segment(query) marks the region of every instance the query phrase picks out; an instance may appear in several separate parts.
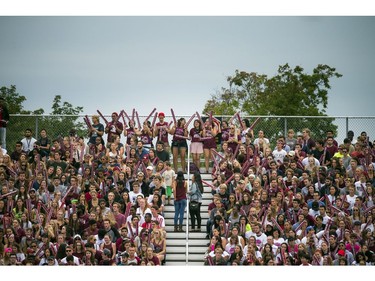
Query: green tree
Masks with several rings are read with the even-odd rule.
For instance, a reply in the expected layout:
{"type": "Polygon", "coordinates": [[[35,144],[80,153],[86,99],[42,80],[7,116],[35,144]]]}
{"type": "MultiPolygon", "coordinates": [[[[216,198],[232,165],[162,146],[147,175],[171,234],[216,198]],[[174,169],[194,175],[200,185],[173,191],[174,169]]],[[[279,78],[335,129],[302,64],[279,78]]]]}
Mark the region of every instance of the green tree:
{"type": "MultiPolygon", "coordinates": [[[[327,65],[319,65],[313,69],[312,74],[305,73],[303,68],[299,66],[292,68],[287,64],[280,66],[276,75],[272,77],[254,72],[248,72],[236,70],[234,76],[227,76],[228,88],[223,88],[211,97],[205,104],[204,113],[208,114],[211,110],[215,115],[232,115],[239,111],[244,115],[249,116],[255,116],[259,115],[266,116],[272,115],[285,116],[327,116],[326,111],[328,104],[328,92],[331,87],[330,82],[331,78],[338,78],[342,76],[333,68],[327,65]]],[[[302,128],[307,127],[312,130],[315,138],[322,138],[325,134],[326,130],[331,129],[336,132],[338,127],[333,124],[334,119],[330,118],[318,119],[300,118],[296,119],[287,119],[288,129],[292,128],[296,131],[301,131],[302,128]]],[[[263,118],[257,126],[265,131],[268,137],[273,138],[280,134],[284,136],[284,120],[280,118],[263,118]]]]}
{"type": "MultiPolygon", "coordinates": [[[[52,106],[52,112],[50,113],[53,117],[42,115],[46,112],[41,108],[32,111],[24,109],[23,103],[27,100],[26,97],[18,93],[15,85],[11,85],[9,88],[4,86],[0,88],[0,97],[4,98],[8,105],[9,113],[13,115],[9,123],[7,133],[7,149],[11,151],[14,147],[15,142],[19,140],[23,137],[23,133],[26,128],[30,128],[34,131],[42,128],[46,129],[50,138],[55,138],[68,135],[72,128],[76,129],[78,134],[85,134],[85,128],[83,122],[78,122],[79,114],[83,112],[83,107],[78,106],[74,106],[68,102],[62,102],[60,95],[55,96],[52,106]],[[73,115],[71,116],[60,116],[62,115],[73,115]]],[[[34,137],[38,139],[38,132],[34,132],[34,137]]]]}
{"type": "Polygon", "coordinates": [[[52,111],[50,116],[45,116],[39,117],[38,123],[40,129],[42,128],[46,129],[50,138],[57,138],[69,135],[71,129],[75,129],[78,135],[84,135],[85,133],[84,129],[85,129],[83,122],[78,122],[78,115],[83,112],[83,107],[79,106],[74,107],[71,103],[64,101],[63,103],[60,95],[55,95],[52,105],[52,111]]]}

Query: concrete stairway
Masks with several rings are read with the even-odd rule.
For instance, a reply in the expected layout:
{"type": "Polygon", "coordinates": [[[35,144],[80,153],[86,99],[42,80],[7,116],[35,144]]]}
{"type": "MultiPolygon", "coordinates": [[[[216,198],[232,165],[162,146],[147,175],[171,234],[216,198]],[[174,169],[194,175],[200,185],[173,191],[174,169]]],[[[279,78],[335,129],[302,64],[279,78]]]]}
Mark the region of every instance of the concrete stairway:
{"type": "MultiPolygon", "coordinates": [[[[206,239],[206,224],[208,217],[207,207],[212,202],[211,187],[204,185],[204,191],[201,209],[202,224],[200,233],[196,232],[186,232],[186,211],[184,217],[183,228],[184,232],[180,232],[178,233],[174,232],[174,206],[165,206],[165,214],[167,237],[167,245],[166,249],[167,253],[166,258],[166,266],[173,265],[203,265],[204,261],[203,257],[207,247],[208,239],[206,239]],[[188,253],[188,263],[186,256],[188,253]]],[[[210,183],[211,181],[211,174],[202,174],[202,179],[210,183]]],[[[190,217],[189,219],[189,229],[190,227],[190,217]]]]}

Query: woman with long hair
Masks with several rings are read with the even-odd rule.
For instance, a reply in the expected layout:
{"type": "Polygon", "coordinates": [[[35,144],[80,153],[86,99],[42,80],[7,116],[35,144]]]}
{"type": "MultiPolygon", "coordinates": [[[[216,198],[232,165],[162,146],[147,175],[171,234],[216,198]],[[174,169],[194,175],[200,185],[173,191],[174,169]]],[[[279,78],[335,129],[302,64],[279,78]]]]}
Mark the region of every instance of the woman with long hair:
{"type": "Polygon", "coordinates": [[[157,229],[152,232],[152,234],[153,236],[151,240],[151,244],[152,244],[154,249],[154,253],[155,253],[157,258],[159,259],[160,263],[161,264],[165,258],[166,252],[166,239],[163,234],[163,232],[159,229],[157,229]]]}
{"type": "Polygon", "coordinates": [[[121,199],[119,203],[121,204],[121,213],[125,214],[128,203],[132,203],[131,202],[129,195],[129,191],[127,189],[123,189],[125,190],[121,193],[121,199]]]}
{"type": "Polygon", "coordinates": [[[21,214],[21,217],[20,221],[21,229],[22,227],[25,231],[28,228],[32,228],[32,223],[29,219],[28,216],[30,215],[25,212],[21,214]]]}
{"type": "Polygon", "coordinates": [[[77,234],[74,238],[73,247],[73,255],[77,257],[82,260],[82,259],[85,255],[85,248],[84,243],[78,235],[77,234]]]}
{"type": "Polygon", "coordinates": [[[199,232],[201,231],[201,212],[200,207],[201,209],[202,201],[203,185],[200,173],[198,172],[197,172],[193,174],[192,179],[192,183],[190,187],[190,191],[187,193],[190,195],[189,210],[191,221],[191,231],[194,232],[196,231],[199,232]],[[197,220],[197,230],[195,230],[195,220],[197,220]]]}
{"type": "Polygon", "coordinates": [[[203,152],[203,142],[202,144],[201,138],[205,136],[203,133],[203,130],[201,122],[197,119],[195,119],[193,124],[193,128],[190,129],[189,135],[191,139],[190,149],[193,161],[193,162],[199,170],[200,166],[200,159],[203,152]]]}
{"type": "Polygon", "coordinates": [[[27,213],[27,208],[25,206],[25,201],[20,197],[16,199],[16,204],[14,208],[12,209],[12,213],[15,218],[19,220],[21,219],[21,215],[24,213],[27,213]]]}
{"type": "Polygon", "coordinates": [[[176,126],[173,126],[171,131],[170,132],[171,135],[173,135],[172,143],[172,147],[173,161],[174,171],[178,171],[178,157],[180,154],[181,167],[183,172],[187,171],[186,170],[186,160],[185,162],[187,148],[187,144],[188,132],[186,126],[186,122],[185,118],[180,118],[177,122],[176,126]]]}
{"type": "Polygon", "coordinates": [[[109,234],[105,234],[104,236],[104,240],[102,244],[100,244],[100,250],[103,251],[104,249],[108,249],[110,251],[111,255],[111,259],[115,259],[116,253],[117,252],[116,243],[114,243],[112,242],[110,237],[109,234]]]}
{"type": "Polygon", "coordinates": [[[172,186],[174,198],[175,198],[174,203],[175,210],[174,221],[174,231],[177,232],[183,232],[182,226],[184,213],[187,203],[187,183],[185,179],[182,171],[179,171],[175,180],[173,181],[172,186]],[[177,225],[178,222],[178,227],[177,225]]]}
{"type": "Polygon", "coordinates": [[[22,199],[20,200],[24,201],[29,198],[28,193],[26,189],[26,186],[25,185],[21,185],[19,188],[18,193],[16,194],[14,199],[17,201],[18,199],[22,199]]]}
{"type": "Polygon", "coordinates": [[[86,249],[85,252],[85,254],[83,258],[82,259],[82,263],[86,266],[92,266],[97,265],[97,260],[95,259],[95,255],[94,255],[92,250],[90,249],[86,249]]]}
{"type": "Polygon", "coordinates": [[[149,151],[148,157],[147,161],[146,166],[154,166],[152,167],[156,166],[159,161],[159,159],[156,155],[156,152],[154,148],[151,148],[149,151]]]}
{"type": "Polygon", "coordinates": [[[209,174],[209,163],[211,159],[211,149],[216,149],[217,147],[215,138],[218,132],[218,127],[214,122],[210,122],[210,121],[211,120],[207,119],[204,125],[204,130],[203,134],[205,134],[205,136],[203,142],[203,146],[205,162],[205,172],[209,174]]]}
{"type": "Polygon", "coordinates": [[[263,265],[268,265],[270,260],[273,260],[271,261],[275,262],[275,256],[272,250],[272,245],[268,243],[266,244],[265,244],[261,252],[262,256],[262,259],[263,265]]]}
{"type": "Polygon", "coordinates": [[[77,213],[72,213],[69,217],[69,222],[68,224],[69,226],[72,230],[72,234],[73,236],[77,234],[81,234],[83,230],[82,226],[79,220],[77,213]]]}
{"type": "Polygon", "coordinates": [[[158,213],[162,215],[164,214],[164,204],[163,204],[161,195],[157,193],[156,193],[152,195],[152,200],[150,204],[152,206],[156,206],[154,205],[158,206],[158,213]]]}

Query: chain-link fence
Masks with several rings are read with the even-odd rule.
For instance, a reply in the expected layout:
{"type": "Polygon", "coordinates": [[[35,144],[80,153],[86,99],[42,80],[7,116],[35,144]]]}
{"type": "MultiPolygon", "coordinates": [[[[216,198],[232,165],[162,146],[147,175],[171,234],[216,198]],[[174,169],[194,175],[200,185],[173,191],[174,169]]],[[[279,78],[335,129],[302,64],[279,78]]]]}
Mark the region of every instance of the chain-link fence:
{"type": "MultiPolygon", "coordinates": [[[[315,116],[241,116],[242,119],[249,118],[250,124],[260,117],[259,121],[254,128],[254,133],[256,137],[259,130],[263,130],[266,137],[270,139],[272,145],[274,146],[277,136],[282,135],[286,136],[288,129],[293,129],[297,134],[301,133],[303,128],[310,128],[312,138],[316,139],[325,137],[327,130],[333,130],[337,140],[340,144],[346,136],[349,130],[353,131],[355,139],[362,131],[366,131],[371,140],[375,140],[375,124],[374,126],[375,117],[371,116],[365,117],[341,117],[331,116],[327,117],[315,116]]],[[[16,142],[22,139],[25,129],[32,129],[34,138],[39,139],[39,131],[43,129],[47,131],[48,137],[52,140],[59,137],[68,136],[71,129],[75,129],[78,136],[87,137],[87,128],[82,115],[77,116],[67,115],[62,116],[54,115],[12,115],[7,129],[7,137],[6,146],[8,150],[13,151],[16,142]]],[[[214,116],[220,120],[229,120],[232,116],[214,116]]],[[[176,116],[176,118],[184,117],[187,121],[191,116],[176,116]]],[[[166,121],[171,121],[173,116],[166,116],[166,121]]],[[[147,116],[140,116],[141,123],[147,116]]],[[[233,118],[233,122],[239,123],[238,118],[233,118]]],[[[104,116],[111,121],[109,114],[104,116]]],[[[123,136],[122,140],[123,144],[125,140],[123,136]]],[[[102,118],[100,122],[104,124],[102,118]]],[[[106,134],[103,138],[106,139],[106,134]]]]}

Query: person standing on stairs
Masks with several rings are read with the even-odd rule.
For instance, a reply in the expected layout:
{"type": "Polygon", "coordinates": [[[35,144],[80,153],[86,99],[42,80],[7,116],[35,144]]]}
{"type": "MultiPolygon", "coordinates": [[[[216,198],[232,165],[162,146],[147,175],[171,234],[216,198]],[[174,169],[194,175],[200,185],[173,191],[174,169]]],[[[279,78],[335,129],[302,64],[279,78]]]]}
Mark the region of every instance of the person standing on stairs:
{"type": "Polygon", "coordinates": [[[176,179],[175,179],[172,184],[174,199],[175,214],[174,215],[174,231],[177,232],[183,232],[182,225],[183,221],[184,213],[187,203],[187,183],[185,179],[182,171],[178,171],[176,179]]]}
{"type": "Polygon", "coordinates": [[[191,183],[189,194],[190,196],[189,211],[191,219],[191,231],[194,232],[200,232],[201,230],[201,213],[200,209],[202,204],[202,200],[203,186],[201,176],[199,172],[197,172],[193,174],[192,179],[192,185],[191,183]],[[197,230],[195,230],[195,222],[197,219],[197,230]]]}

